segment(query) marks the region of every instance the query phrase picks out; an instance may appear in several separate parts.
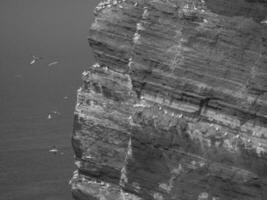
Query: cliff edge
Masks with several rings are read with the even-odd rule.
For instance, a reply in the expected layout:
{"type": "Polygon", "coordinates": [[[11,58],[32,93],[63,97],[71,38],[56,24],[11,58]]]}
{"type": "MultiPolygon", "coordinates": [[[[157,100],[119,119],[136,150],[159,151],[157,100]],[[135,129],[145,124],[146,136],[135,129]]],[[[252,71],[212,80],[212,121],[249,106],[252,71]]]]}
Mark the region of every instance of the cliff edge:
{"type": "Polygon", "coordinates": [[[72,142],[76,157],[75,162],[77,169],[74,173],[71,182],[73,197],[77,200],[221,200],[267,200],[267,17],[267,0],[109,0],[100,2],[95,11],[95,20],[90,29],[89,42],[97,62],[82,74],[83,86],[78,90],[72,142]]]}

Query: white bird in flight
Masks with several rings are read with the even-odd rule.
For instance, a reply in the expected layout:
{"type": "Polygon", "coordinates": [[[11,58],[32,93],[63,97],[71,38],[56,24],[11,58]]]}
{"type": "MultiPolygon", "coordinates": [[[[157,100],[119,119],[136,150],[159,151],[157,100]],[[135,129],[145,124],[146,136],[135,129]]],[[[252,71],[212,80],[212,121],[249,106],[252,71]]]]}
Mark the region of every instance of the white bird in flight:
{"type": "Polygon", "coordinates": [[[48,116],[49,121],[51,118],[52,120],[52,115],[50,113],[48,116]]]}
{"type": "Polygon", "coordinates": [[[54,145],[49,149],[50,154],[51,153],[56,154],[60,153],[60,155],[64,155],[64,152],[63,152],[54,145]]]}
{"type": "Polygon", "coordinates": [[[48,151],[51,153],[57,154],[59,151],[54,144],[51,149],[48,151]]]}
{"type": "Polygon", "coordinates": [[[54,61],[48,64],[49,67],[59,64],[59,61],[54,61]]]}
{"type": "Polygon", "coordinates": [[[31,65],[44,58],[40,57],[39,57],[32,55],[32,59],[30,63],[31,65]]]}
{"type": "Polygon", "coordinates": [[[52,148],[54,149],[50,149],[49,152],[54,153],[56,154],[58,151],[58,149],[52,148]]]}

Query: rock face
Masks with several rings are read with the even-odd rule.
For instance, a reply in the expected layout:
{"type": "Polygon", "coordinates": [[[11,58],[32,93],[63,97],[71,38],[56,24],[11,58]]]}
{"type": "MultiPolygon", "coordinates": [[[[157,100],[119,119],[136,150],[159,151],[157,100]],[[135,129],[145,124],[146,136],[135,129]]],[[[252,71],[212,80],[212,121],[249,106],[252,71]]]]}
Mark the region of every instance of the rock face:
{"type": "Polygon", "coordinates": [[[77,168],[71,180],[73,197],[78,200],[226,200],[267,200],[267,39],[267,0],[108,0],[100,3],[95,11],[96,19],[90,30],[89,43],[94,53],[97,63],[84,72],[82,77],[83,85],[78,91],[72,142],[76,157],[75,163],[77,168]]]}

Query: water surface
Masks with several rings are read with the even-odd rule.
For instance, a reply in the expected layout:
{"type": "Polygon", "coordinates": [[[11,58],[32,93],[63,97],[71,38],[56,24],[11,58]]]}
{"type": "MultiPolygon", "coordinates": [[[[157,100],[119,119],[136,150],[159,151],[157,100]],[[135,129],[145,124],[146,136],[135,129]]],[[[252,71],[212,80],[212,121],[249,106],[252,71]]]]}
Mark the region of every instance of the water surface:
{"type": "Polygon", "coordinates": [[[93,20],[93,10],[98,0],[0,0],[0,7],[0,135],[0,200],[13,200],[68,200],[72,199],[68,182],[73,170],[73,154],[70,141],[72,130],[73,113],[76,96],[76,90],[81,84],[80,78],[82,70],[86,69],[87,65],[92,64],[93,60],[87,40],[88,30],[93,20]],[[55,155],[48,152],[51,145],[55,145],[64,152],[64,155],[55,155]],[[44,56],[42,61],[30,66],[31,55],[44,56]],[[62,114],[51,120],[47,119],[48,113],[54,110],[58,111],[62,114]],[[57,60],[59,64],[48,68],[48,63],[57,60]],[[64,99],[65,95],[69,99],[64,99]]]}

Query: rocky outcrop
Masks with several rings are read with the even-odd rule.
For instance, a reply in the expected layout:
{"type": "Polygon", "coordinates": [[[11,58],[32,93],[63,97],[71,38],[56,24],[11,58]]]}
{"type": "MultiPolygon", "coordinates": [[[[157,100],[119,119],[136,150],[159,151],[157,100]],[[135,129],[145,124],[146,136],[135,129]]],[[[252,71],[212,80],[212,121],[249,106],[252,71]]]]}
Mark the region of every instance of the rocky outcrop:
{"type": "Polygon", "coordinates": [[[96,64],[89,67],[82,77],[83,85],[78,91],[72,142],[76,157],[75,163],[77,168],[71,180],[73,197],[78,200],[177,200],[267,200],[267,27],[266,23],[267,13],[267,0],[238,0],[234,1],[220,0],[111,0],[101,2],[95,10],[96,19],[90,30],[89,43],[95,56],[96,64]]]}

